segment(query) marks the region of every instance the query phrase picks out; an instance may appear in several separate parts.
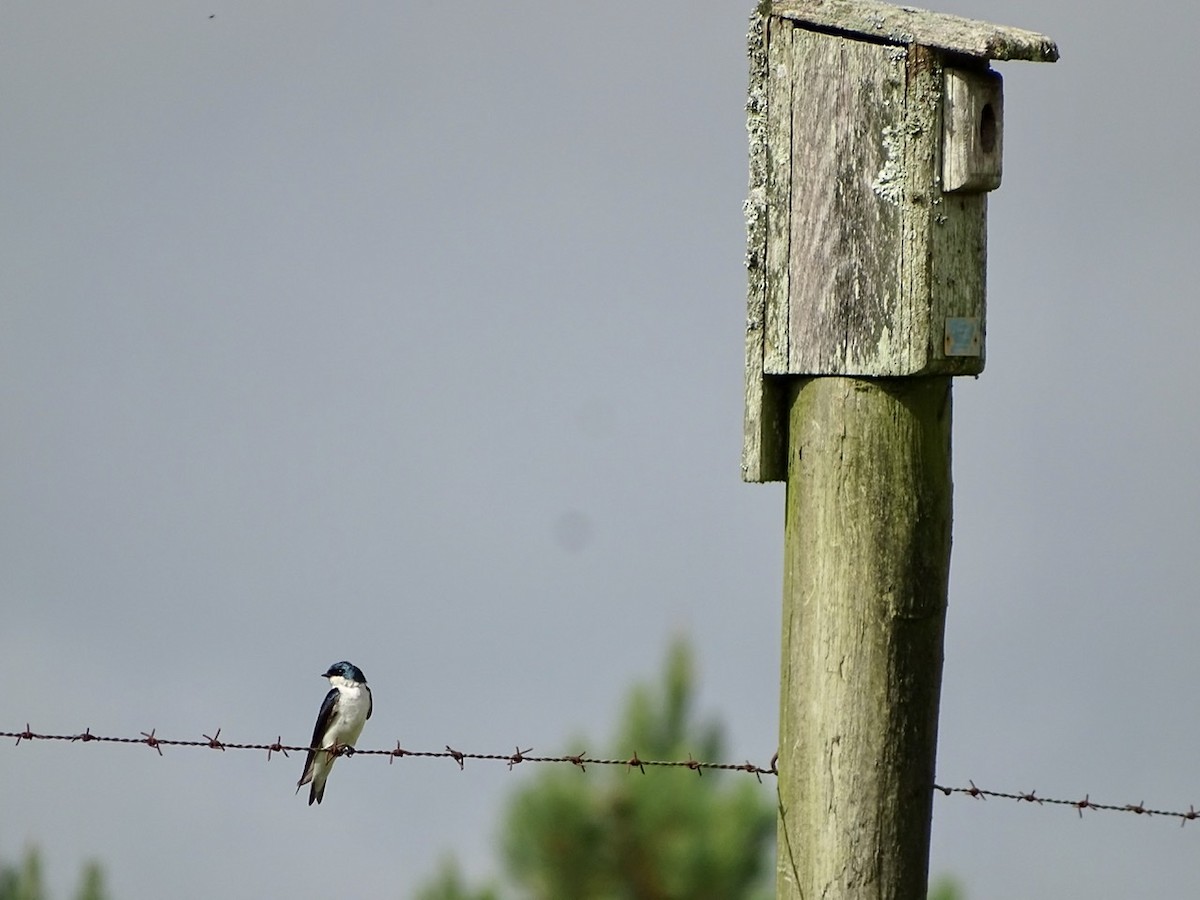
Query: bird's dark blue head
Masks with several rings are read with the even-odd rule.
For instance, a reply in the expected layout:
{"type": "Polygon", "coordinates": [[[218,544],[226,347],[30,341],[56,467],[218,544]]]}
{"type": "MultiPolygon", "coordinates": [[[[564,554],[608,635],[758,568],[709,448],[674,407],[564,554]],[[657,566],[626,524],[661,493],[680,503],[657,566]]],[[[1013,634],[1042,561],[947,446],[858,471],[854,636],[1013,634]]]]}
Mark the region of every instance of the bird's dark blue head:
{"type": "Polygon", "coordinates": [[[330,678],[334,676],[340,676],[350,681],[362,684],[366,684],[366,679],[364,674],[358,667],[347,661],[340,661],[331,665],[322,677],[330,678]]]}

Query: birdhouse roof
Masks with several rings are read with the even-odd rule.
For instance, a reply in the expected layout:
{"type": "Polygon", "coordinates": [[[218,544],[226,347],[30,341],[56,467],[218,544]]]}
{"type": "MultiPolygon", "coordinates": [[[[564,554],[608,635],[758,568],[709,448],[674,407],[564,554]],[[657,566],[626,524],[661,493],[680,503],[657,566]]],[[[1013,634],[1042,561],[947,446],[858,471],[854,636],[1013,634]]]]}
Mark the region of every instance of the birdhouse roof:
{"type": "Polygon", "coordinates": [[[904,6],[899,6],[868,0],[770,0],[770,11],[772,15],[840,33],[900,45],[915,44],[986,59],[1055,62],[1059,57],[1057,45],[1047,36],[1030,31],[904,6]]]}

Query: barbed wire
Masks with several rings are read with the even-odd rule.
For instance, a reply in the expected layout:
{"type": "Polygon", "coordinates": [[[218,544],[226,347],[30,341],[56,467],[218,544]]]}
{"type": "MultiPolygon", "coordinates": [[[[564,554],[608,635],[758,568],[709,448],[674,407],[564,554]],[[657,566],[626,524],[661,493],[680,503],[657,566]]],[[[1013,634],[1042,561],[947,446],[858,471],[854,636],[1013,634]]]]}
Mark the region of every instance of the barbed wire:
{"type": "MultiPolygon", "coordinates": [[[[250,743],[222,741],[219,727],[212,736],[202,735],[202,740],[171,739],[158,737],[154,728],[135,737],[115,737],[92,734],[90,728],[79,734],[44,734],[33,732],[28,723],[23,731],[0,731],[0,738],[15,738],[17,746],[23,741],[101,742],[128,745],[143,745],[155,750],[161,756],[163,747],[206,748],[220,751],[233,750],[265,751],[269,761],[273,754],[306,753],[313,749],[326,751],[338,756],[364,755],[389,757],[389,765],[398,757],[453,759],[463,771],[466,760],[503,762],[511,769],[522,763],[572,764],[586,771],[586,766],[624,766],[645,773],[647,767],[690,769],[702,776],[705,770],[740,772],[754,775],[761,784],[763,775],[778,775],[778,753],[774,754],[765,768],[748,761],[738,764],[696,760],[690,754],[686,760],[641,759],[636,751],[628,758],[606,758],[589,756],[586,752],[553,756],[532,755],[532,748],[522,750],[518,744],[512,753],[482,753],[461,751],[448,745],[437,751],[408,750],[398,743],[392,749],[357,749],[343,745],[313,748],[306,745],[283,745],[281,736],[271,743],[250,743]]],[[[1142,800],[1135,804],[1117,804],[1092,801],[1088,793],[1079,801],[1040,796],[1034,791],[1010,792],[978,788],[972,780],[967,787],[950,787],[935,783],[932,788],[946,796],[957,794],[983,800],[994,798],[1031,804],[1070,807],[1082,818],[1085,810],[1131,813],[1139,816],[1177,818],[1182,826],[1200,817],[1200,812],[1190,804],[1185,812],[1147,807],[1142,800]]]]}
{"type": "Polygon", "coordinates": [[[776,775],[777,754],[773,756],[768,767],[762,767],[747,761],[740,764],[702,761],[689,757],[685,760],[665,760],[641,759],[635,751],[631,757],[622,759],[589,756],[586,752],[556,756],[532,756],[532,748],[522,750],[518,744],[513,753],[481,753],[460,751],[448,745],[437,751],[408,750],[398,743],[391,749],[358,749],[342,745],[331,747],[311,747],[307,745],[284,745],[280,736],[273,743],[238,743],[221,740],[219,727],[213,736],[202,735],[203,740],[183,740],[158,737],[154,728],[138,737],[112,737],[92,734],[89,727],[82,733],[70,735],[42,734],[33,732],[27,723],[23,731],[0,731],[0,738],[15,738],[17,746],[23,741],[103,742],[129,745],[136,744],[146,745],[162,755],[162,747],[205,747],[216,750],[248,750],[267,751],[268,760],[276,752],[286,756],[291,752],[306,753],[310,750],[322,750],[338,756],[364,755],[389,757],[389,764],[397,758],[407,757],[452,759],[464,770],[466,760],[505,762],[510,769],[521,763],[570,763],[585,770],[588,765],[624,766],[645,772],[646,767],[685,768],[702,775],[705,770],[745,772],[756,776],[761,783],[761,775],[776,775]]]}
{"type": "Polygon", "coordinates": [[[1151,817],[1179,818],[1181,827],[1189,821],[1200,818],[1200,813],[1190,803],[1187,811],[1167,810],[1146,807],[1143,801],[1133,804],[1115,804],[1092,801],[1089,793],[1079,800],[1069,800],[1037,796],[1036,791],[1022,792],[1005,792],[978,788],[973,781],[968,781],[969,787],[947,787],[935,784],[934,789],[946,795],[961,794],[979,799],[998,798],[1033,804],[1065,806],[1074,808],[1081,819],[1085,810],[1092,810],[1122,812],[1151,817]]]}

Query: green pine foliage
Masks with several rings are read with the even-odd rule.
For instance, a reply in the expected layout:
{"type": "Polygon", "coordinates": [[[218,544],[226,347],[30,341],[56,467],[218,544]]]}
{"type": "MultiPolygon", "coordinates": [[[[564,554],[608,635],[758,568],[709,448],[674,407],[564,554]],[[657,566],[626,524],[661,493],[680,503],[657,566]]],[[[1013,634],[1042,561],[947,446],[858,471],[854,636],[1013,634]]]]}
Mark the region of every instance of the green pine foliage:
{"type": "MultiPolygon", "coordinates": [[[[44,887],[40,851],[35,847],[29,847],[20,863],[12,865],[0,862],[0,900],[48,900],[48,895],[44,887]]],[[[104,885],[103,870],[97,862],[91,861],[84,866],[79,887],[75,895],[76,900],[108,900],[108,895],[104,885]]]]}
{"type": "Polygon", "coordinates": [[[965,900],[965,894],[958,882],[949,877],[942,877],[932,885],[928,896],[929,900],[965,900]]]}
{"type": "Polygon", "coordinates": [[[20,863],[14,865],[0,864],[0,900],[46,900],[42,876],[42,867],[40,854],[36,848],[28,847],[20,863]]]}
{"type": "Polygon", "coordinates": [[[471,889],[467,884],[455,860],[448,858],[443,861],[437,875],[415,895],[415,900],[500,900],[498,892],[491,888],[471,889]]]}
{"type": "MultiPolygon", "coordinates": [[[[770,897],[775,807],[771,791],[746,774],[650,767],[645,774],[620,767],[545,767],[514,795],[504,816],[501,851],[505,880],[512,893],[468,891],[452,863],[418,897],[422,900],[496,900],[510,896],[530,900],[735,900],[770,897]]],[[[630,692],[610,756],[678,760],[723,761],[724,737],[719,723],[698,721],[694,710],[695,678],[690,648],[682,639],[671,646],[659,685],[638,685],[630,692]]],[[[595,752],[590,741],[580,740],[575,746],[595,752]]]]}
{"type": "Polygon", "coordinates": [[[108,896],[104,882],[103,869],[97,861],[89,861],[85,865],[81,876],[80,885],[75,895],[76,900],[108,900],[108,896]]]}

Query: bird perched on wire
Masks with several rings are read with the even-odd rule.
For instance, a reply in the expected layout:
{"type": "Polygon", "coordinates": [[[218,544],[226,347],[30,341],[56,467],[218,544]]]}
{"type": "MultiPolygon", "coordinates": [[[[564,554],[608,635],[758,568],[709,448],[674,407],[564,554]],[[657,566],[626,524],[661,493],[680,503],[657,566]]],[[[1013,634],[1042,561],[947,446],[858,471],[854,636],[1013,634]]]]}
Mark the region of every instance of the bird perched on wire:
{"type": "Polygon", "coordinates": [[[362,670],[347,661],[333,663],[322,677],[328,678],[332,686],[322,704],[315,726],[303,773],[297,785],[297,794],[302,786],[311,782],[308,805],[322,802],[327,778],[338,755],[353,753],[354,746],[373,710],[372,694],[362,670]]]}

